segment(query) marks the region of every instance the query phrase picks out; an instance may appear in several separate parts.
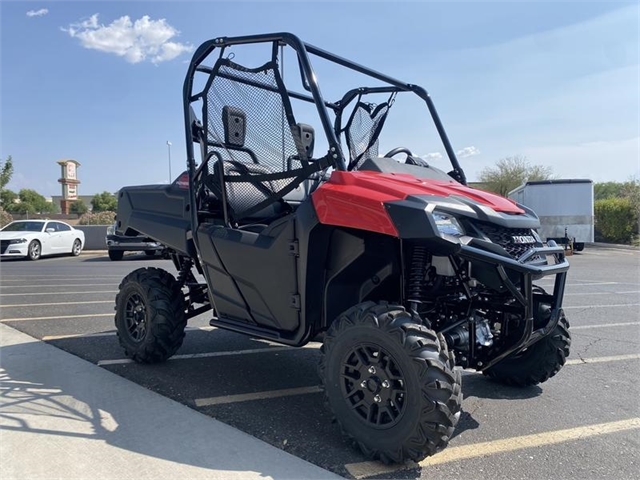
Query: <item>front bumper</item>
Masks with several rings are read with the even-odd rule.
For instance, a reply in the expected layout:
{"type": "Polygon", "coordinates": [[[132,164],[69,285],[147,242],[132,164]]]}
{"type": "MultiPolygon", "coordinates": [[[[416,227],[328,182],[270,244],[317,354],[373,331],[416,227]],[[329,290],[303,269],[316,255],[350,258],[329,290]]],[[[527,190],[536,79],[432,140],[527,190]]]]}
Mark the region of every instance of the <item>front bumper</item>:
{"type": "Polygon", "coordinates": [[[164,245],[158,242],[146,238],[121,236],[117,235],[106,235],[106,244],[109,250],[134,251],[160,250],[164,249],[164,245]]]}
{"type": "Polygon", "coordinates": [[[28,242],[17,244],[2,245],[0,252],[0,258],[11,258],[26,257],[28,254],[28,242]]]}
{"type": "Polygon", "coordinates": [[[489,368],[508,356],[527,348],[553,331],[564,314],[562,306],[569,263],[565,256],[565,250],[552,242],[550,246],[533,248],[517,260],[491,252],[469,245],[461,245],[459,256],[473,263],[478,262],[493,268],[506,288],[524,309],[525,327],[520,339],[490,362],[482,367],[482,371],[489,368]],[[533,281],[555,275],[554,290],[548,297],[551,307],[549,319],[545,325],[534,329],[534,294],[533,281]],[[530,264],[526,262],[536,257],[542,257],[548,260],[544,266],[537,262],[530,264]]]}

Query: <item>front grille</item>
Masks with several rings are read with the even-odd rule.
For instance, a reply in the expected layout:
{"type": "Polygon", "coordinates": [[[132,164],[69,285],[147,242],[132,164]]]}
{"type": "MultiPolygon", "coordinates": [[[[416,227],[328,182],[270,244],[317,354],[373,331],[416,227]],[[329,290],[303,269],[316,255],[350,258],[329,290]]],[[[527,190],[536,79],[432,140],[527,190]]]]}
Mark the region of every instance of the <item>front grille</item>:
{"type": "Polygon", "coordinates": [[[508,252],[515,260],[535,246],[535,243],[516,243],[513,241],[513,237],[525,236],[532,236],[532,229],[527,229],[507,228],[492,224],[482,223],[474,223],[475,226],[494,243],[498,244],[508,252]]]}
{"type": "Polygon", "coordinates": [[[0,254],[4,254],[9,245],[9,240],[0,240],[0,254]]]}

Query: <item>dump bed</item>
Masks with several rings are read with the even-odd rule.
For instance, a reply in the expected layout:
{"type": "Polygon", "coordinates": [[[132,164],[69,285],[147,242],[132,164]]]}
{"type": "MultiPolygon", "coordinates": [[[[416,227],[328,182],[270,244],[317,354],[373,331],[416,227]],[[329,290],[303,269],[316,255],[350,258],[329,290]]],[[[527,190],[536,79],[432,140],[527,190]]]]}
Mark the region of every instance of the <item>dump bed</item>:
{"type": "Polygon", "coordinates": [[[173,183],[169,185],[151,185],[123,187],[118,194],[117,229],[127,235],[143,234],[177,251],[185,254],[189,254],[187,236],[191,229],[191,222],[189,208],[189,190],[183,174],[173,183]]]}

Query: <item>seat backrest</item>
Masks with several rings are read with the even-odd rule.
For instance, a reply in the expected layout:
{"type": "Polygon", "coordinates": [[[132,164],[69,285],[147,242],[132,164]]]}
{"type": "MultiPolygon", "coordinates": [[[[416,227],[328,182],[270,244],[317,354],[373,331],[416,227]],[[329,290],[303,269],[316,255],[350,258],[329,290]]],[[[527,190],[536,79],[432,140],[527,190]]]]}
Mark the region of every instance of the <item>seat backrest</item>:
{"type": "MultiPolygon", "coordinates": [[[[256,182],[238,182],[226,181],[229,177],[252,174],[257,175],[272,173],[268,168],[257,164],[232,161],[223,161],[224,181],[227,204],[233,212],[243,212],[251,209],[272,196],[274,191],[278,191],[272,181],[256,182]]],[[[263,219],[275,216],[282,212],[282,202],[275,201],[259,211],[243,218],[250,220],[263,219]]],[[[214,182],[219,183],[219,168],[216,168],[214,175],[214,182]]]]}

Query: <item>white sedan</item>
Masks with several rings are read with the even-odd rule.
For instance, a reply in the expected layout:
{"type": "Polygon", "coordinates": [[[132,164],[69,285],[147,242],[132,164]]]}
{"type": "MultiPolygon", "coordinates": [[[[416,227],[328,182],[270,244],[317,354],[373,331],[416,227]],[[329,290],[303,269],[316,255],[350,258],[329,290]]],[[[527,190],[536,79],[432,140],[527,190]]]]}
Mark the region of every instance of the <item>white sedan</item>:
{"type": "Polygon", "coordinates": [[[85,236],[83,231],[74,228],[64,222],[48,220],[21,220],[9,223],[0,230],[0,258],[26,257],[32,260],[36,260],[45,255],[64,254],[79,255],[85,243],[85,236]]]}

